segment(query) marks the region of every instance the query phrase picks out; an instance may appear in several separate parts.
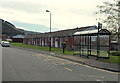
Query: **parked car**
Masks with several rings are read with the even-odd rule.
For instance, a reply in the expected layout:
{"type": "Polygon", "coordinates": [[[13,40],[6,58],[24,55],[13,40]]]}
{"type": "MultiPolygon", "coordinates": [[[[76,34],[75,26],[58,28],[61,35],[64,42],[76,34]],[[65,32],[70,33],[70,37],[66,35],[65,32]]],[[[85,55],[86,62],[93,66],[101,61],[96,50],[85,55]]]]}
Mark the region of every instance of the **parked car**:
{"type": "Polygon", "coordinates": [[[0,44],[1,44],[5,41],[1,41],[0,44]]]}
{"type": "Polygon", "coordinates": [[[1,43],[2,47],[10,47],[10,43],[6,41],[2,41],[1,43]]]}

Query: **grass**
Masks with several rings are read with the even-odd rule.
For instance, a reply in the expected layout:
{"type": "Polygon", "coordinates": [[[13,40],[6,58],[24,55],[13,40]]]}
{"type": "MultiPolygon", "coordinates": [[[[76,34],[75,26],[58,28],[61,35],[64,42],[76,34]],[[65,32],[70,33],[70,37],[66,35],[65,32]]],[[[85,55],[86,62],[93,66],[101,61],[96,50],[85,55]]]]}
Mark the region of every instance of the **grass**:
{"type": "Polygon", "coordinates": [[[110,54],[114,56],[120,56],[120,51],[111,51],[111,53],[110,54]]]}
{"type": "Polygon", "coordinates": [[[61,51],[55,52],[55,53],[68,55],[73,55],[74,51],[68,50],[66,48],[64,54],[63,51],[61,51]]]}
{"type": "MultiPolygon", "coordinates": [[[[20,47],[27,48],[35,49],[45,51],[49,51],[49,47],[41,46],[30,45],[21,43],[15,43],[11,42],[11,45],[14,46],[20,47]]],[[[52,48],[51,47],[52,51],[62,51],[62,49],[58,48],[52,48]]]]}
{"type": "MultiPolygon", "coordinates": [[[[104,57],[108,57],[108,55],[107,51],[100,51],[100,56],[104,57]]],[[[91,55],[97,56],[97,51],[93,50],[91,51],[91,55]]],[[[84,50],[83,54],[86,55],[88,54],[87,50],[84,50]]],[[[80,51],[76,51],[73,53],[77,54],[80,54],[80,51]]],[[[82,52],[81,51],[81,53],[82,53],[82,52]]]]}
{"type": "Polygon", "coordinates": [[[112,63],[120,64],[120,54],[118,56],[118,52],[119,54],[120,52],[120,51],[111,51],[110,54],[110,59],[100,59],[100,61],[102,61],[112,63]],[[116,55],[114,55],[115,52],[116,55]]]}
{"type": "Polygon", "coordinates": [[[120,56],[110,56],[110,59],[100,59],[100,61],[112,63],[120,64],[120,56]]]}
{"type": "MultiPolygon", "coordinates": [[[[49,47],[40,46],[30,45],[21,43],[17,43],[11,42],[11,45],[14,46],[25,48],[29,48],[34,49],[45,51],[49,51],[49,47]]],[[[120,56],[116,56],[112,55],[117,53],[115,52],[119,53],[117,54],[119,55],[120,51],[119,52],[117,51],[112,51],[110,53],[110,59],[99,59],[100,61],[112,63],[116,63],[120,64],[120,56]]],[[[52,46],[51,51],[56,53],[59,54],[63,54],[63,49],[59,48],[53,48],[52,46]]],[[[73,55],[73,53],[77,53],[77,54],[81,52],[79,51],[73,51],[65,49],[65,50],[64,54],[67,55],[73,55]]],[[[104,51],[101,51],[100,54],[100,56],[108,56],[108,53],[104,51]]],[[[92,54],[95,55],[96,55],[97,52],[96,51],[92,51],[92,54]]],[[[87,53],[87,51],[84,52],[87,53]]]]}
{"type": "Polygon", "coordinates": [[[26,48],[37,49],[43,50],[46,51],[48,50],[48,47],[42,47],[31,45],[20,43],[15,43],[11,42],[11,45],[14,46],[26,48]]]}
{"type": "MultiPolygon", "coordinates": [[[[11,42],[11,45],[14,46],[20,47],[27,48],[35,49],[45,51],[49,51],[49,47],[41,46],[30,45],[21,43],[15,43],[11,42]]],[[[57,48],[51,47],[51,51],[59,54],[63,54],[63,53],[63,49],[59,48],[57,48]]],[[[73,55],[73,51],[72,51],[65,49],[65,53],[64,54],[67,55],[73,55]]]]}
{"type": "MultiPolygon", "coordinates": [[[[108,55],[107,51],[100,51],[100,56],[103,57],[108,57],[108,55]]],[[[97,51],[92,51],[91,55],[92,54],[93,55],[97,55],[97,51]]]]}

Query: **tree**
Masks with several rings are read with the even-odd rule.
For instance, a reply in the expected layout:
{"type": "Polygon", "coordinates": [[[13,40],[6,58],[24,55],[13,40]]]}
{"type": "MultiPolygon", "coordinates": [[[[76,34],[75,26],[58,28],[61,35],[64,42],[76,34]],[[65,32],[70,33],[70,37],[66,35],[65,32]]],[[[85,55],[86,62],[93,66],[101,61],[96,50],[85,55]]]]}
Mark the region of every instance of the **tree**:
{"type": "Polygon", "coordinates": [[[101,14],[105,16],[105,19],[103,19],[101,18],[103,23],[107,24],[106,25],[106,29],[107,27],[111,32],[112,33],[111,37],[112,39],[116,39],[117,42],[118,40],[118,50],[120,50],[120,1],[119,0],[115,0],[112,2],[103,2],[103,5],[99,5],[97,6],[99,10],[99,11],[95,13],[100,14],[101,14]]]}

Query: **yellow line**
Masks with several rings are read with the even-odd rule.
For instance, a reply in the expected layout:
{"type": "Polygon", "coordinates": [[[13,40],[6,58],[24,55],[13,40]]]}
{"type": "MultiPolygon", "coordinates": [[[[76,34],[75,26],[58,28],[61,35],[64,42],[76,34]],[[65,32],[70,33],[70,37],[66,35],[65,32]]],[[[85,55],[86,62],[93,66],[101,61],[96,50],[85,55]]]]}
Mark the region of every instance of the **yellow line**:
{"type": "MultiPolygon", "coordinates": [[[[72,63],[83,66],[89,68],[91,68],[97,70],[106,72],[116,74],[120,74],[119,72],[114,72],[101,69],[97,68],[91,67],[90,66],[78,63],[67,60],[56,57],[50,56],[48,56],[48,57],[56,59],[62,60],[72,63]]],[[[38,55],[36,54],[31,56],[45,56],[43,55],[38,54],[40,55],[38,55]]],[[[71,69],[64,67],[66,70],[73,71],[71,69]]],[[[47,61],[51,61],[49,58],[48,60],[44,60],[47,61]]],[[[59,62],[62,64],[65,64],[63,63],[59,62]]]]}
{"type": "Polygon", "coordinates": [[[74,71],[68,68],[64,67],[65,69],[69,71],[74,71]]]}
{"type": "Polygon", "coordinates": [[[34,56],[36,55],[31,55],[34,56]]]}
{"type": "Polygon", "coordinates": [[[97,68],[93,68],[93,69],[106,72],[116,74],[120,74],[119,72],[114,72],[101,69],[97,68]]]}
{"type": "Polygon", "coordinates": [[[77,64],[88,68],[91,68],[97,70],[106,72],[116,74],[120,74],[119,72],[114,72],[101,69],[93,67],[87,66],[89,65],[77,64]]]}
{"type": "Polygon", "coordinates": [[[57,65],[57,64],[52,62],[52,64],[57,65]]]}
{"type": "Polygon", "coordinates": [[[66,64],[62,62],[57,62],[58,64],[62,65],[66,64]]]}
{"type": "Polygon", "coordinates": [[[105,72],[110,73],[116,74],[120,74],[119,72],[114,72],[110,71],[97,68],[86,65],[77,63],[77,65],[83,66],[88,68],[95,69],[96,70],[105,72]]]}

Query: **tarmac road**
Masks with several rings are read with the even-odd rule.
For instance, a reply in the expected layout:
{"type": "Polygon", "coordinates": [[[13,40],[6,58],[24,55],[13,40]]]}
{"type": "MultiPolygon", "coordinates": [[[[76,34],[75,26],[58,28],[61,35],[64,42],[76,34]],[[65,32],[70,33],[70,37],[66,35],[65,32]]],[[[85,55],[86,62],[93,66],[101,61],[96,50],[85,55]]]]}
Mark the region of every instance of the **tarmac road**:
{"type": "Polygon", "coordinates": [[[2,80],[2,48],[0,44],[0,83],[2,80]]]}
{"type": "Polygon", "coordinates": [[[102,82],[103,81],[118,81],[118,74],[116,73],[107,71],[94,68],[77,63],[70,61],[62,59],[48,55],[42,54],[36,52],[28,51],[20,49],[7,47],[2,47],[2,80],[5,81],[98,81],[102,82]]]}

